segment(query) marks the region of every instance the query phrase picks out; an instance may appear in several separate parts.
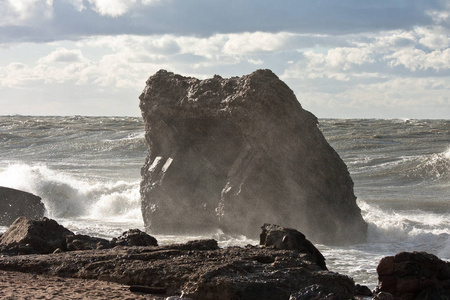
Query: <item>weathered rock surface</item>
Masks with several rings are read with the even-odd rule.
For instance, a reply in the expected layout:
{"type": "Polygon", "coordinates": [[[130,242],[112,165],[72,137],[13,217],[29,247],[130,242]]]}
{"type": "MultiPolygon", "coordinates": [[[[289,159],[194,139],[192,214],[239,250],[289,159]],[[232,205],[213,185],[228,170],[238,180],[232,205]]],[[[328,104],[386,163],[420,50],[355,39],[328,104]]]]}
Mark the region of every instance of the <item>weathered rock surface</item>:
{"type": "Polygon", "coordinates": [[[0,258],[0,270],[30,272],[65,277],[105,280],[125,284],[164,288],[169,295],[181,295],[194,299],[289,299],[290,295],[314,284],[324,286],[326,290],[345,299],[352,299],[354,291],[354,281],[346,276],[324,270],[312,261],[310,256],[294,250],[279,250],[271,248],[253,246],[245,248],[233,247],[220,250],[216,245],[215,249],[202,250],[211,246],[212,241],[197,241],[187,244],[153,247],[135,247],[121,246],[105,250],[76,251],[53,254],[12,256],[0,258]]]}
{"type": "Polygon", "coordinates": [[[19,217],[14,222],[0,238],[0,246],[7,247],[13,247],[15,246],[22,247],[25,253],[50,253],[58,249],[66,250],[66,237],[70,235],[74,235],[74,233],[60,225],[54,220],[46,218],[45,217],[39,220],[33,220],[23,217],[19,217]]]}
{"type": "Polygon", "coordinates": [[[110,242],[113,244],[127,246],[158,246],[157,240],[153,237],[142,231],[138,229],[131,229],[127,231],[122,233],[122,235],[117,238],[115,238],[110,242]]]}
{"type": "Polygon", "coordinates": [[[141,191],[143,216],[147,230],[153,233],[188,233],[220,229],[228,233],[244,234],[255,238],[259,233],[254,224],[271,223],[298,229],[314,241],[325,243],[343,243],[360,242],[365,240],[367,225],[362,218],[353,191],[353,183],[345,164],[327,142],[318,128],[316,117],[302,108],[291,89],[269,70],[259,70],[249,75],[225,79],[218,76],[205,80],[185,77],[162,70],[149,78],[140,99],[140,106],[145,124],[149,153],[142,171],[141,191]]]}
{"type": "Polygon", "coordinates": [[[339,300],[340,298],[339,296],[331,292],[325,287],[321,285],[314,284],[314,285],[309,286],[304,288],[300,291],[290,296],[289,300],[339,300]]]}
{"type": "MultiPolygon", "coordinates": [[[[287,249],[279,249],[275,232],[284,231],[285,240],[302,234],[290,229],[286,229],[273,225],[266,225],[264,234],[268,237],[268,241],[275,241],[276,245],[219,248],[216,240],[201,240],[166,246],[124,246],[116,242],[108,243],[104,240],[83,235],[74,235],[55,221],[47,219],[35,221],[19,218],[5,234],[4,243],[11,242],[7,245],[29,242],[28,246],[35,252],[37,244],[42,253],[48,252],[57,247],[58,251],[48,254],[13,255],[8,252],[0,253],[0,270],[15,271],[64,277],[102,280],[131,285],[130,290],[171,295],[181,295],[185,298],[198,299],[289,299],[291,295],[296,294],[298,299],[312,299],[298,297],[311,294],[311,290],[318,295],[325,293],[334,297],[325,299],[350,299],[354,296],[355,286],[353,280],[346,276],[324,270],[316,261],[310,247],[298,247],[299,243],[289,243],[287,249]],[[42,235],[42,230],[49,235],[38,239],[29,237],[31,231],[36,236],[42,235]],[[109,244],[115,244],[115,248],[103,249],[109,244]],[[20,230],[16,228],[32,228],[27,230],[20,230]]],[[[141,235],[138,230],[131,230],[124,233],[121,237],[141,235]]]]}
{"type": "Polygon", "coordinates": [[[377,289],[382,292],[393,294],[395,300],[423,300],[427,299],[440,300],[446,300],[450,299],[450,262],[443,261],[431,254],[423,252],[401,252],[394,256],[384,257],[380,262],[377,269],[379,283],[377,289]]]}
{"type": "MultiPolygon", "coordinates": [[[[110,241],[101,238],[84,235],[76,234],[57,223],[55,220],[44,218],[38,220],[34,220],[23,217],[19,217],[8,229],[4,234],[0,236],[0,252],[6,253],[12,255],[20,253],[25,254],[44,254],[58,252],[81,250],[85,250],[106,249],[114,247],[116,244],[117,238],[110,241]]],[[[153,237],[143,233],[146,238],[151,240],[156,241],[153,237]]]]}
{"type": "Polygon", "coordinates": [[[0,226],[10,226],[18,217],[23,216],[34,219],[41,218],[44,216],[45,209],[44,205],[41,201],[41,198],[37,196],[30,193],[10,188],[4,187],[0,187],[0,226]]]}
{"type": "Polygon", "coordinates": [[[106,249],[110,248],[114,245],[107,240],[100,238],[95,237],[91,237],[87,235],[82,235],[78,234],[76,235],[69,235],[65,236],[66,244],[63,250],[72,251],[81,250],[85,250],[106,249]]]}
{"type": "Polygon", "coordinates": [[[274,247],[275,249],[290,250],[296,250],[302,253],[310,254],[314,262],[319,265],[322,269],[327,270],[326,266],[325,259],[318,249],[308,240],[306,239],[305,235],[298,231],[294,229],[281,227],[277,225],[271,224],[265,224],[262,227],[262,232],[260,235],[260,245],[263,245],[267,247],[274,247]]]}

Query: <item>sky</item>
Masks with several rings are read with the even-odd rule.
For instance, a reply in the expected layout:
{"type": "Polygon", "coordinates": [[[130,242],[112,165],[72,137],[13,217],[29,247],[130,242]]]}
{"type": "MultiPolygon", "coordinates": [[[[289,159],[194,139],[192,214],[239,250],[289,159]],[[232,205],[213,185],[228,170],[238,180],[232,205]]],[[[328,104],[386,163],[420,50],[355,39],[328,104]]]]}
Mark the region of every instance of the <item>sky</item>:
{"type": "Polygon", "coordinates": [[[450,119],[450,1],[444,0],[234,0],[0,0],[0,115],[72,115],[139,116],[138,99],[148,77],[162,69],[202,79],[209,78],[216,74],[226,78],[248,74],[258,69],[270,69],[293,90],[302,106],[320,118],[381,118],[450,119]]]}

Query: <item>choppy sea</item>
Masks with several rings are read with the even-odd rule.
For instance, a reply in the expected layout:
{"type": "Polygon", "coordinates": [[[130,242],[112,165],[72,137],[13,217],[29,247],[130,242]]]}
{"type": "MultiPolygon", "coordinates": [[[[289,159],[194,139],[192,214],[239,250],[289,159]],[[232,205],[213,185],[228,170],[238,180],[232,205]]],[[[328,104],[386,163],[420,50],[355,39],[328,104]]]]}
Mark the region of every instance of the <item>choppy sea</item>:
{"type": "MultiPolygon", "coordinates": [[[[450,260],[450,120],[390,120],[368,119],[321,119],[319,126],[327,139],[347,165],[355,184],[355,193],[364,218],[369,223],[369,234],[367,243],[343,247],[317,245],[325,257],[328,269],[353,277],[356,282],[374,288],[377,283],[376,266],[382,257],[404,251],[428,251],[445,260],[450,260]]],[[[135,117],[56,117],[0,116],[0,185],[27,191],[42,197],[47,210],[47,215],[77,233],[107,238],[116,237],[129,228],[143,228],[139,193],[140,169],[144,162],[147,152],[142,119],[135,117]]],[[[160,244],[164,244],[200,238],[216,238],[221,246],[255,244],[259,243],[244,236],[228,236],[219,231],[214,236],[183,236],[155,235],[160,244]]],[[[0,232],[6,231],[6,227],[0,227],[0,232]]]]}

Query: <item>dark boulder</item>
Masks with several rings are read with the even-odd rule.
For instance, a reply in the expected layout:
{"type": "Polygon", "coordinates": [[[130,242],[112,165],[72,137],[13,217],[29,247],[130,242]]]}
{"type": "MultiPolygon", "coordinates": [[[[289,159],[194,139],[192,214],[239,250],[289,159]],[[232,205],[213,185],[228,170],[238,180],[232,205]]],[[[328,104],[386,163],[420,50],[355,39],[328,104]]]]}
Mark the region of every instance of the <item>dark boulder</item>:
{"type": "Polygon", "coordinates": [[[140,96],[140,106],[145,124],[149,153],[142,171],[141,193],[143,218],[147,230],[153,233],[177,234],[211,231],[221,228],[224,232],[242,234],[252,237],[259,236],[254,224],[272,223],[299,229],[314,241],[325,243],[352,243],[365,241],[367,226],[362,217],[353,190],[353,183],[345,164],[325,139],[317,126],[317,118],[302,108],[291,89],[269,70],[259,70],[249,75],[224,79],[219,76],[204,80],[185,77],[161,70],[147,80],[145,89],[140,96]]]}
{"type": "Polygon", "coordinates": [[[373,296],[373,292],[366,286],[364,285],[356,284],[355,287],[355,295],[364,296],[368,297],[369,296],[373,296]]]}
{"type": "Polygon", "coordinates": [[[153,237],[142,231],[138,229],[131,229],[127,231],[122,233],[122,235],[117,238],[114,238],[111,242],[111,244],[115,245],[134,246],[158,246],[157,240],[153,237]]]}
{"type": "Polygon", "coordinates": [[[46,218],[45,217],[39,220],[33,220],[23,217],[19,217],[0,238],[0,246],[11,247],[15,246],[20,247],[26,246],[36,253],[46,254],[47,253],[51,253],[57,249],[66,250],[66,237],[75,234],[61,225],[54,220],[46,218]]]}
{"type": "Polygon", "coordinates": [[[262,227],[262,232],[260,235],[260,245],[263,245],[267,247],[274,247],[275,249],[288,250],[296,250],[301,253],[305,253],[311,255],[316,263],[323,269],[327,270],[325,262],[325,259],[318,249],[308,240],[306,239],[305,235],[298,231],[294,229],[281,227],[277,225],[269,224],[265,224],[262,227]]]}
{"type": "Polygon", "coordinates": [[[10,188],[4,187],[0,187],[0,226],[10,226],[18,217],[23,216],[33,219],[43,218],[45,210],[44,205],[39,197],[30,193],[10,188]]]}
{"type": "Polygon", "coordinates": [[[443,261],[434,255],[424,252],[401,252],[394,256],[383,257],[380,262],[377,268],[378,278],[378,284],[377,291],[385,292],[392,294],[395,300],[420,300],[424,299],[443,300],[450,300],[450,262],[443,261]]]}

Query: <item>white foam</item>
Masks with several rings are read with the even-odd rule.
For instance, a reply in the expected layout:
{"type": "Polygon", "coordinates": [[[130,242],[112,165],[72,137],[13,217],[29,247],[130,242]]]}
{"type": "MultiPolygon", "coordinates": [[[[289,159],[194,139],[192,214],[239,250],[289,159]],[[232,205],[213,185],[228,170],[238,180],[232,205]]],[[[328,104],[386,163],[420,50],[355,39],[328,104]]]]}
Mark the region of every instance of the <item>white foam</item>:
{"type": "MultiPolygon", "coordinates": [[[[359,201],[359,205],[362,211],[363,217],[369,225],[368,240],[368,244],[383,244],[393,251],[401,250],[402,251],[428,251],[434,253],[444,251],[442,242],[450,240],[450,235],[449,231],[450,225],[450,215],[446,213],[439,214],[432,212],[420,210],[385,210],[376,205],[367,203],[363,201],[359,201]]],[[[449,241],[447,247],[450,249],[449,241]]]]}
{"type": "Polygon", "coordinates": [[[0,185],[18,189],[30,192],[41,197],[46,209],[46,215],[52,218],[69,218],[84,217],[94,219],[104,219],[108,218],[113,219],[141,219],[139,189],[139,182],[127,182],[123,181],[113,182],[102,182],[88,177],[80,179],[63,172],[53,170],[44,165],[13,164],[0,172],[0,185]]]}

